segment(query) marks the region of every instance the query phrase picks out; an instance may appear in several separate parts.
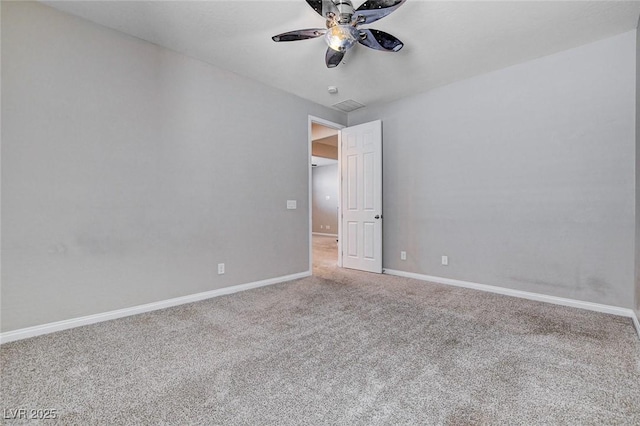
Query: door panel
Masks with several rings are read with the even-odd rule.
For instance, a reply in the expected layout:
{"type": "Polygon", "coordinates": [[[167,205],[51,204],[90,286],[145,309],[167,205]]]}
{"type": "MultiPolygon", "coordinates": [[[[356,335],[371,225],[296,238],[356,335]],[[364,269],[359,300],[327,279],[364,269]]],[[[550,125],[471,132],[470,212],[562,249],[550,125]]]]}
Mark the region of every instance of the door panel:
{"type": "Polygon", "coordinates": [[[381,121],[372,122],[342,129],[341,134],[342,145],[341,149],[342,167],[342,229],[344,230],[343,241],[342,266],[349,268],[378,273],[382,272],[382,144],[381,121]]]}
{"type": "Polygon", "coordinates": [[[375,210],[375,197],[374,193],[375,189],[374,180],[374,154],[370,152],[363,154],[364,170],[364,175],[363,179],[364,189],[363,197],[364,195],[363,208],[366,210],[371,211],[375,210]]]}
{"type": "Polygon", "coordinates": [[[347,178],[348,192],[348,197],[347,210],[358,210],[358,190],[357,185],[358,181],[357,177],[358,173],[357,166],[358,166],[357,162],[358,158],[354,155],[352,155],[347,158],[347,166],[348,170],[346,174],[347,178]]]}
{"type": "Polygon", "coordinates": [[[348,256],[357,258],[358,254],[357,246],[358,236],[358,226],[357,222],[348,222],[347,225],[348,232],[346,242],[347,240],[346,251],[348,256]]]}

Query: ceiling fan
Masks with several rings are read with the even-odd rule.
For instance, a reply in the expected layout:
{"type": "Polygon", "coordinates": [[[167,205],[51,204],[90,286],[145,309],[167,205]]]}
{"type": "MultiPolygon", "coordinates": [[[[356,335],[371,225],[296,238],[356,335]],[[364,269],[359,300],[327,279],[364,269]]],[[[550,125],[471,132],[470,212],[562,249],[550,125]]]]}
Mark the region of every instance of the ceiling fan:
{"type": "Polygon", "coordinates": [[[328,46],[325,56],[325,61],[328,68],[334,68],[341,62],[347,50],[354,46],[356,42],[373,49],[384,51],[397,52],[403,47],[403,43],[392,35],[382,31],[366,28],[359,28],[360,25],[372,23],[388,15],[402,5],[407,0],[366,0],[358,9],[354,9],[350,0],[305,0],[309,5],[326,20],[326,28],[315,28],[292,31],[271,37],[276,42],[295,41],[316,38],[324,35],[328,46]]]}

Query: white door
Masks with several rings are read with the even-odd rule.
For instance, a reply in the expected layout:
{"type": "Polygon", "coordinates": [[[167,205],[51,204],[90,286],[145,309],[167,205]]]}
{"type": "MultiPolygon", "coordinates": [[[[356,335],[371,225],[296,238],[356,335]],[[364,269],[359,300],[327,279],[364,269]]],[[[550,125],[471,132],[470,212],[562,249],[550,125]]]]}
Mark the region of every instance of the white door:
{"type": "Polygon", "coordinates": [[[382,273],[382,137],[381,120],[341,129],[341,188],[342,206],[341,233],[342,263],[343,267],[378,273],[382,273]]]}

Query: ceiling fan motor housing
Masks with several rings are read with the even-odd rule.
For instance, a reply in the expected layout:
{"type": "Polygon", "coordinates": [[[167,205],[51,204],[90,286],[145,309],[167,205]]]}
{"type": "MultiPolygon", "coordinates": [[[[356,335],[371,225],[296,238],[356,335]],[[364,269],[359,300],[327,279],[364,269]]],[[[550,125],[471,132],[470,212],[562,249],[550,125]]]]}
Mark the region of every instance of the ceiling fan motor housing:
{"type": "Polygon", "coordinates": [[[338,24],[347,24],[351,23],[351,19],[355,11],[355,10],[352,4],[349,0],[333,0],[333,4],[334,3],[339,13],[338,24]]]}

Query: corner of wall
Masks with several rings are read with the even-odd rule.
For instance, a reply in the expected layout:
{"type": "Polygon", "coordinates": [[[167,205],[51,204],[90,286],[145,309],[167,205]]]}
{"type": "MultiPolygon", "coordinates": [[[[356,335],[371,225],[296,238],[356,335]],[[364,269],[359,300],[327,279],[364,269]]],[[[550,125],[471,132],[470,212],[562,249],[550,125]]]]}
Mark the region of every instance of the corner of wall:
{"type": "MultiPolygon", "coordinates": [[[[636,30],[636,167],[635,172],[636,176],[636,208],[635,212],[636,226],[636,251],[635,255],[636,265],[635,275],[636,315],[637,319],[640,319],[640,170],[638,170],[640,162],[640,16],[636,30]]],[[[640,334],[640,325],[636,320],[636,325],[638,328],[638,334],[640,334]]]]}
{"type": "Polygon", "coordinates": [[[640,317],[640,172],[639,168],[640,162],[640,17],[639,19],[636,31],[636,112],[635,154],[635,238],[635,301],[636,325],[640,336],[640,323],[637,322],[640,317]]]}

